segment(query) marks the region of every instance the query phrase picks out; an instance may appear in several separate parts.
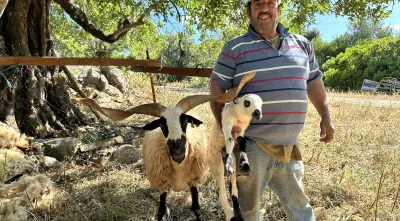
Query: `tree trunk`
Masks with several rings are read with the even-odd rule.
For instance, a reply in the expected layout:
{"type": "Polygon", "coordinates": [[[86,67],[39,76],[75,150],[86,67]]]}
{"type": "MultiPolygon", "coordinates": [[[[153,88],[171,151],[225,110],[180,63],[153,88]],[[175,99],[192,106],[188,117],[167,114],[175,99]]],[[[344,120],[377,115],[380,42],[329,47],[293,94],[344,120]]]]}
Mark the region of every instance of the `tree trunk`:
{"type": "MultiPolygon", "coordinates": [[[[61,132],[66,133],[75,128],[79,120],[74,114],[73,107],[71,103],[65,78],[60,73],[57,67],[49,66],[20,66],[3,67],[3,76],[0,74],[0,121],[12,121],[15,119],[16,124],[22,133],[39,138],[48,137],[61,132]]],[[[0,22],[0,45],[2,37],[4,44],[0,46],[0,54],[1,53],[5,54],[1,56],[51,56],[52,42],[50,38],[49,25],[49,20],[50,0],[10,0],[5,10],[0,22]],[[1,49],[4,46],[4,52],[1,49]]]]}

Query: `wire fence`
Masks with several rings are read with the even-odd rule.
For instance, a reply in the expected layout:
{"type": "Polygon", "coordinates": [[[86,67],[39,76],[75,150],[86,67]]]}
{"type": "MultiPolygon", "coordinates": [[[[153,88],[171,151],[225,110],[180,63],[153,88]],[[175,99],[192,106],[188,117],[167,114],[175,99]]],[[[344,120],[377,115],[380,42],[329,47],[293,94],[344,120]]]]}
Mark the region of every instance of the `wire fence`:
{"type": "MultiPolygon", "coordinates": [[[[61,115],[78,114],[76,113],[65,113],[66,106],[71,105],[70,99],[77,97],[89,97],[94,99],[103,107],[127,109],[146,103],[156,102],[166,106],[175,106],[179,100],[189,95],[209,93],[209,80],[207,76],[210,70],[205,69],[187,68],[180,69],[154,66],[159,63],[155,62],[153,66],[147,66],[149,63],[133,67],[129,66],[81,65],[47,66],[26,66],[17,64],[0,68],[0,121],[16,126],[30,134],[28,129],[24,129],[23,122],[28,122],[30,128],[35,120],[28,120],[36,115],[41,124],[46,125],[47,120],[57,129],[64,129],[62,120],[50,119],[61,115]],[[17,121],[9,120],[11,114],[17,121]],[[28,110],[35,106],[37,110],[28,110]],[[58,126],[54,126],[54,122],[59,122],[58,126]],[[153,73],[155,72],[167,72],[165,73],[153,73]],[[200,75],[198,76],[187,76],[189,75],[200,75]]],[[[210,127],[213,119],[209,103],[205,103],[189,111],[198,117],[210,127]]],[[[108,124],[115,123],[84,106],[73,104],[74,108],[81,110],[94,122],[97,118],[108,124]]],[[[149,116],[136,115],[123,120],[120,124],[143,124],[150,119],[149,116]]],[[[55,65],[61,59],[52,61],[55,65]]]]}
{"type": "MultiPolygon", "coordinates": [[[[197,94],[209,94],[209,80],[207,77],[187,76],[167,74],[152,73],[140,71],[124,70],[114,67],[74,67],[70,68],[75,74],[78,83],[88,92],[90,97],[94,97],[102,106],[109,107],[117,107],[123,109],[131,108],[140,104],[157,102],[166,106],[175,106],[179,100],[187,96],[197,94]],[[97,77],[93,79],[94,74],[97,77]]],[[[195,108],[192,112],[199,114],[203,121],[209,122],[211,115],[209,103],[205,103],[195,108]]],[[[77,93],[72,95],[78,96],[77,93]]]]}

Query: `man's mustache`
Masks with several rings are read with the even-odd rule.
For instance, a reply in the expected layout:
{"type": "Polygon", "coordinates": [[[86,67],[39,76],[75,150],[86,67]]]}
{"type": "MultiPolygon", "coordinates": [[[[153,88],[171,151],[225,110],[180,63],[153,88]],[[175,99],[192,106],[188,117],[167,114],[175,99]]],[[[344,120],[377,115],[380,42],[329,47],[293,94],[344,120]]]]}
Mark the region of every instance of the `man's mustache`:
{"type": "Polygon", "coordinates": [[[271,17],[272,17],[270,13],[268,12],[260,12],[258,18],[259,18],[263,15],[267,15],[271,17]]]}

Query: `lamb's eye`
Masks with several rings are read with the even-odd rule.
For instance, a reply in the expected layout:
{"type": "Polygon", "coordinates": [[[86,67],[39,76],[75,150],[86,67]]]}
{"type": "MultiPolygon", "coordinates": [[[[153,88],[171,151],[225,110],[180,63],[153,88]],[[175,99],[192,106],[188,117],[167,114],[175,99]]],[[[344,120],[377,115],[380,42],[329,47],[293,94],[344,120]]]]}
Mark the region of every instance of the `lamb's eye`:
{"type": "Polygon", "coordinates": [[[250,101],[246,100],[244,102],[244,106],[247,107],[251,106],[250,105],[250,101]]]}

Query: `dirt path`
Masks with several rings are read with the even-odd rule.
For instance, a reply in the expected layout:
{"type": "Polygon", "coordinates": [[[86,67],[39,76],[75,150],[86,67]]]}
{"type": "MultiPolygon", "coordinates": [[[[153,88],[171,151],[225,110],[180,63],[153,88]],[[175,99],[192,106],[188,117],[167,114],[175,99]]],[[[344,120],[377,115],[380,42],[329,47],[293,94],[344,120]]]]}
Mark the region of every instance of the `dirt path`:
{"type": "Polygon", "coordinates": [[[352,98],[338,97],[330,96],[329,99],[330,102],[337,102],[339,101],[344,103],[353,104],[361,104],[367,106],[372,105],[370,106],[378,107],[400,108],[400,101],[396,100],[386,100],[378,99],[358,98],[352,98]]]}

